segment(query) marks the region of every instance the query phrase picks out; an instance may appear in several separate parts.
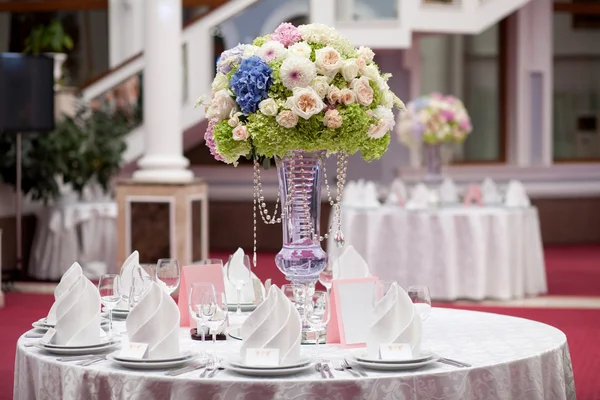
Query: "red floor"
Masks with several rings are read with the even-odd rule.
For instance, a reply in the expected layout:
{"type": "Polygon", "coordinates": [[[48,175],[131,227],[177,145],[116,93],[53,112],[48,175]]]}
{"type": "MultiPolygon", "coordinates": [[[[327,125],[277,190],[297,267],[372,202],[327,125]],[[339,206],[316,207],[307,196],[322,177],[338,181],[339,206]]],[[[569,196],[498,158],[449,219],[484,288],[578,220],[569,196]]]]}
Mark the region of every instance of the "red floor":
{"type": "MultiPolygon", "coordinates": [[[[600,368],[600,345],[597,339],[600,335],[600,310],[560,309],[545,309],[463,306],[443,305],[449,307],[480,310],[526,318],[553,325],[567,334],[572,358],[578,396],[579,400],[600,400],[600,382],[597,378],[600,368]]],[[[571,294],[600,296],[600,246],[598,247],[575,247],[546,249],[546,258],[550,294],[565,295],[571,294]]],[[[52,304],[52,295],[28,295],[20,293],[6,293],[6,307],[0,310],[0,320],[2,324],[0,331],[0,368],[0,400],[12,398],[12,392],[15,344],[18,337],[31,327],[31,322],[45,315],[52,304]]],[[[260,254],[255,272],[261,279],[272,278],[276,284],[284,283],[283,277],[274,265],[273,254],[260,254]]],[[[229,254],[219,253],[213,255],[225,259],[229,254]]]]}

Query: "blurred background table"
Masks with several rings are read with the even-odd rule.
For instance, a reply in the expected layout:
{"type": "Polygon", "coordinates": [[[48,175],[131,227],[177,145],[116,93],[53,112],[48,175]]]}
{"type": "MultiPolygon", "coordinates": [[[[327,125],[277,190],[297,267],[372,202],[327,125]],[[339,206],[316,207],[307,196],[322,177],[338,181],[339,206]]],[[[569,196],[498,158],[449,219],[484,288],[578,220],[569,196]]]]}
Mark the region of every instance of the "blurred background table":
{"type": "MultiPolygon", "coordinates": [[[[394,280],[404,287],[415,284],[428,285],[434,300],[477,299],[493,298],[505,300],[546,293],[547,287],[542,245],[537,208],[516,208],[481,206],[460,206],[420,210],[408,210],[398,206],[385,205],[375,208],[365,209],[346,207],[342,208],[342,227],[347,245],[353,245],[367,262],[373,274],[384,280],[394,280]]],[[[328,241],[328,254],[335,260],[345,248],[337,249],[330,234],[328,241]]]]}

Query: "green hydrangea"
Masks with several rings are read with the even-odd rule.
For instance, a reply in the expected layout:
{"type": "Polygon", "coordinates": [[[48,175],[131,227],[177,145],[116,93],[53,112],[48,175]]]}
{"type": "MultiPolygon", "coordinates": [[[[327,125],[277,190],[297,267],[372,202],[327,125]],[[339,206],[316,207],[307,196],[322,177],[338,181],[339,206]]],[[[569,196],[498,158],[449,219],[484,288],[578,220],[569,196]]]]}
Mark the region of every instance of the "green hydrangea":
{"type": "Polygon", "coordinates": [[[348,87],[348,84],[344,77],[339,73],[338,72],[332,81],[331,84],[337,87],[339,89],[343,89],[348,87]]]}
{"type": "Polygon", "coordinates": [[[383,97],[382,91],[379,86],[375,81],[371,80],[369,82],[370,85],[373,90],[373,101],[369,107],[370,109],[374,109],[382,103],[382,95],[383,97]]]}
{"type": "Polygon", "coordinates": [[[293,95],[292,91],[284,86],[280,78],[280,68],[283,61],[279,61],[270,64],[271,69],[272,67],[273,73],[272,74],[273,82],[269,89],[269,96],[276,100],[284,100],[293,95]]]}
{"type": "Polygon", "coordinates": [[[233,139],[233,133],[232,135],[233,128],[229,126],[227,121],[221,121],[214,126],[213,134],[216,145],[216,151],[224,158],[225,162],[230,164],[232,163],[237,166],[238,160],[240,157],[249,155],[252,151],[252,147],[249,140],[243,141],[237,141],[233,139]]]}
{"type": "Polygon", "coordinates": [[[271,35],[269,34],[267,34],[267,35],[259,37],[258,36],[255,40],[254,38],[253,45],[254,45],[259,47],[266,43],[269,39],[271,35]]]}

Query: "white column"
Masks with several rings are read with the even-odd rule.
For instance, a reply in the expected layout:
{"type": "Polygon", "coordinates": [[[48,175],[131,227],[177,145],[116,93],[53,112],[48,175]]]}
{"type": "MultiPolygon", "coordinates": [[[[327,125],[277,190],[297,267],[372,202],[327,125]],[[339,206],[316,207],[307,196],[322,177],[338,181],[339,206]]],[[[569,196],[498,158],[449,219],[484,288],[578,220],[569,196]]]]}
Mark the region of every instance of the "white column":
{"type": "Polygon", "coordinates": [[[187,169],[189,162],[183,155],[182,102],[182,88],[183,80],[181,28],[182,30],[182,12],[180,0],[144,0],[144,56],[145,66],[143,78],[144,129],[146,138],[146,153],[138,163],[140,169],[133,174],[133,178],[137,180],[163,182],[177,182],[193,180],[193,173],[187,169]]]}

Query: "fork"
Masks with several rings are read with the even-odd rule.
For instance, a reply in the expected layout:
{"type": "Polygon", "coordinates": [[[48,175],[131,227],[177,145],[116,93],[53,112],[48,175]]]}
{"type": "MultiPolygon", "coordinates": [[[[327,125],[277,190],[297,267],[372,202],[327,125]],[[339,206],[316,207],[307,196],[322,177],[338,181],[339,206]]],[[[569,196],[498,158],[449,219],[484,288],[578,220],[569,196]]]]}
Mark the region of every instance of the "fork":
{"type": "Polygon", "coordinates": [[[360,376],[364,377],[368,377],[368,376],[365,372],[361,370],[355,369],[351,366],[350,365],[346,359],[344,359],[341,365],[343,368],[357,372],[360,376]]]}
{"type": "Polygon", "coordinates": [[[217,364],[214,362],[210,362],[212,363],[209,363],[199,377],[202,378],[209,377],[216,372],[214,372],[217,368],[217,364]]]}
{"type": "Polygon", "coordinates": [[[169,371],[165,372],[165,375],[172,376],[176,376],[180,375],[199,369],[206,368],[207,364],[205,363],[197,363],[199,364],[194,364],[183,367],[169,371]]]}
{"type": "Polygon", "coordinates": [[[97,356],[99,357],[91,358],[91,359],[78,362],[76,365],[83,366],[88,366],[98,362],[101,361],[105,360],[105,356],[97,356]]]}
{"type": "Polygon", "coordinates": [[[345,368],[340,361],[334,361],[333,366],[335,370],[340,371],[344,371],[348,372],[353,376],[360,377],[360,373],[359,375],[358,372],[354,370],[345,368]]]}
{"type": "Polygon", "coordinates": [[[323,379],[327,379],[327,376],[323,368],[323,364],[319,362],[320,363],[315,364],[315,368],[319,373],[320,371],[321,376],[323,379]]]}

